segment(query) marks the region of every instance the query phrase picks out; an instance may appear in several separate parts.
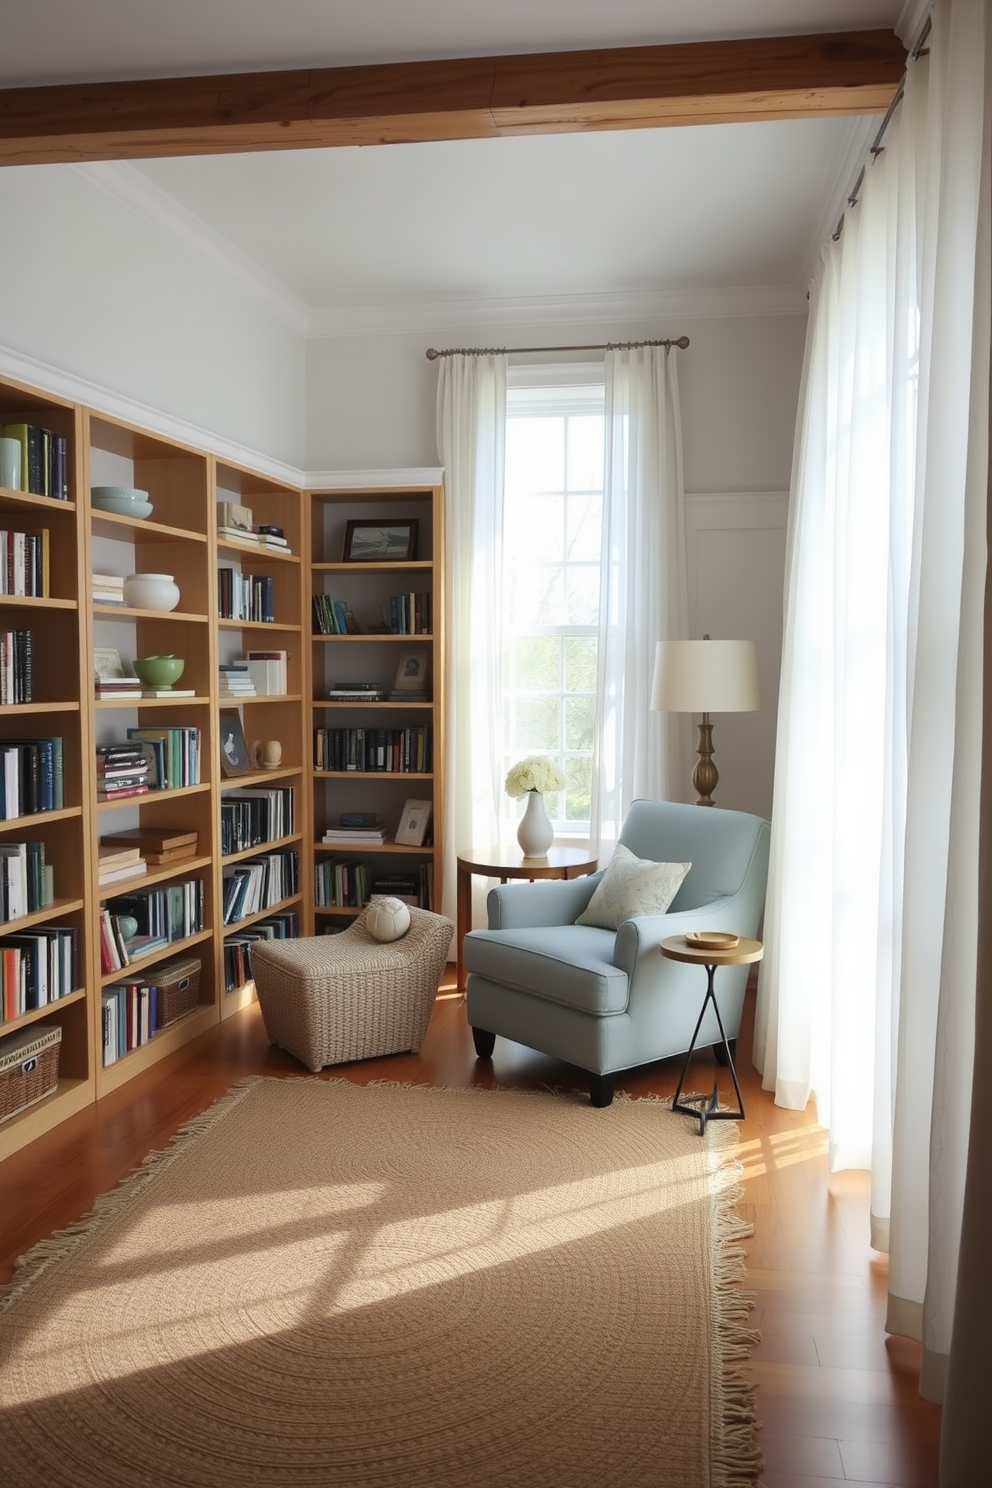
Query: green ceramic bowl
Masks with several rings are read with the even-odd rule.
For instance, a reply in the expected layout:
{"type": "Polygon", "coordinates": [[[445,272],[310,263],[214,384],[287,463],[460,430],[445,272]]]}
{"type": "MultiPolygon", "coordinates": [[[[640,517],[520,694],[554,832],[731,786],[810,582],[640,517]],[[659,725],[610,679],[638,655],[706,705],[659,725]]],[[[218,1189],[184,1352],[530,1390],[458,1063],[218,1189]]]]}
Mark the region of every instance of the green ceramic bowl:
{"type": "Polygon", "coordinates": [[[160,689],[172,686],[183,675],[185,660],[173,654],[136,658],[133,664],[135,673],[147,687],[160,689]]]}

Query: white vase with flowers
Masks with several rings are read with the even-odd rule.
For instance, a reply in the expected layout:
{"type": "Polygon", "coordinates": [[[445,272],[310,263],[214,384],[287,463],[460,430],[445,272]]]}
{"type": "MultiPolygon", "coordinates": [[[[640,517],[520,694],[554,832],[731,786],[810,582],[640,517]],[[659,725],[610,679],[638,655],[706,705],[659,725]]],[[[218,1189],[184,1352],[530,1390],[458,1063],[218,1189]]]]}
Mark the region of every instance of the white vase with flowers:
{"type": "Polygon", "coordinates": [[[557,763],[547,757],[532,755],[520,761],[509,770],[505,782],[505,789],[511,798],[526,797],[525,809],[517,828],[517,840],[525,857],[545,857],[554,839],[554,827],[547,814],[544,799],[545,794],[561,789],[564,784],[564,777],[557,763]]]}

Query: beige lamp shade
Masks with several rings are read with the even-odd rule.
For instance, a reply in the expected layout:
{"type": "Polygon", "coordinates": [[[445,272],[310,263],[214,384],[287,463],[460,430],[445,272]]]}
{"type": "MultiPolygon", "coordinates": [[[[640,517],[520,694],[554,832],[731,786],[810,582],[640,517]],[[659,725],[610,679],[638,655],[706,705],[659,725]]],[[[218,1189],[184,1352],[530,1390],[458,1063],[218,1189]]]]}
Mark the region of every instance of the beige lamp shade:
{"type": "Polygon", "coordinates": [[[707,714],[729,712],[756,711],[761,707],[756,643],[752,640],[723,640],[702,639],[657,642],[651,701],[651,710],[707,714]]]}

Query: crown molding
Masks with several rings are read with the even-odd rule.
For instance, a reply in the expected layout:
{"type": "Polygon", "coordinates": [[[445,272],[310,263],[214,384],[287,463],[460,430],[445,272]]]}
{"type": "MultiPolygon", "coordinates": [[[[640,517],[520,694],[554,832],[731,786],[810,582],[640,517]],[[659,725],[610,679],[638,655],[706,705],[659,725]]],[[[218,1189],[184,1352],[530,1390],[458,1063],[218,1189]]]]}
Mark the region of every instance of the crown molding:
{"type": "Polygon", "coordinates": [[[843,139],[837,151],[830,181],[823,197],[823,206],[815,229],[811,236],[803,268],[803,281],[806,286],[812,281],[824,246],[835,231],[848,206],[848,199],[861,169],[867,159],[870,147],[879,126],[878,117],[873,116],[853,116],[847,120],[843,139]]]}
{"type": "Polygon", "coordinates": [[[443,467],[423,467],[425,468],[307,471],[303,478],[303,486],[310,491],[389,488],[404,490],[412,487],[440,485],[443,480],[443,467]]]}
{"type": "Polygon", "coordinates": [[[306,303],[239,249],[227,238],[214,230],[150,180],[136,167],[123,162],[70,163],[65,167],[91,187],[99,190],[225,278],[301,336],[305,336],[311,311],[306,303]]]}
{"type": "Polygon", "coordinates": [[[668,322],[676,318],[706,319],[806,314],[805,286],[787,285],[715,289],[700,291],[671,291],[446,301],[416,305],[362,306],[312,311],[308,327],[308,340],[414,334],[435,335],[441,331],[460,331],[469,326],[473,332],[530,327],[562,327],[613,324],[668,322]]]}
{"type": "Polygon", "coordinates": [[[149,405],[22,353],[0,346],[0,374],[65,402],[81,404],[97,413],[120,421],[179,444],[187,445],[231,464],[243,466],[285,484],[298,487],[306,486],[306,478],[302,470],[188,421],[163,413],[149,405]]]}

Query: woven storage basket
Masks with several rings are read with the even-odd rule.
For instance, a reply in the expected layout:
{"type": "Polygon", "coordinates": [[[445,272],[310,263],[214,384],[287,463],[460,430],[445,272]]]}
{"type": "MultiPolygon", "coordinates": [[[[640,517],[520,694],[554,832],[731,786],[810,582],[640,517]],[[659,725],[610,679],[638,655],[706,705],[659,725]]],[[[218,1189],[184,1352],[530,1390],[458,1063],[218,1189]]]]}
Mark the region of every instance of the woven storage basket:
{"type": "Polygon", "coordinates": [[[62,1028],[58,1025],[36,1025],[0,1040],[0,1123],[43,1099],[54,1090],[57,1084],[62,1028]]]}
{"type": "Polygon", "coordinates": [[[201,966],[200,957],[186,956],[163,964],[145,978],[146,985],[157,987],[157,1027],[162,1028],[175,1021],[197,1007],[201,966]]]}

